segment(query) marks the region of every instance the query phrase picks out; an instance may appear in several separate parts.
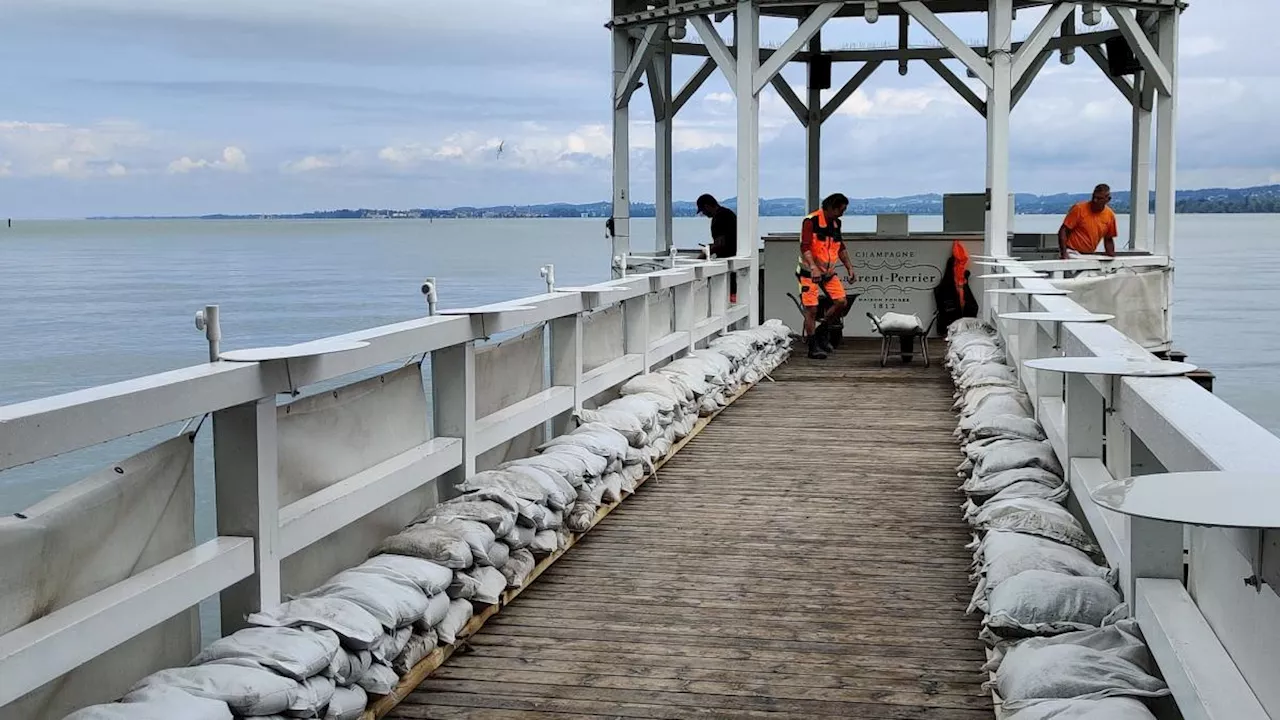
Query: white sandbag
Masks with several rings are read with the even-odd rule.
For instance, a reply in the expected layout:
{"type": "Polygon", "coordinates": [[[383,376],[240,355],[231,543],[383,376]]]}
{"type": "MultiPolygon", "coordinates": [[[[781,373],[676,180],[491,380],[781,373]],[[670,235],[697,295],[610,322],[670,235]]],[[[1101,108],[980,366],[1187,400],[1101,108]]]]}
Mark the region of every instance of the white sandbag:
{"type": "Polygon", "coordinates": [[[438,646],[438,637],[435,631],[431,629],[425,631],[417,630],[413,633],[401,654],[392,662],[392,667],[399,675],[403,676],[424,659],[431,655],[438,646]]]}
{"type": "Polygon", "coordinates": [[[622,476],[618,473],[611,473],[604,476],[601,480],[601,485],[603,486],[602,501],[605,503],[614,503],[622,501],[622,476]]]}
{"type": "Polygon", "coordinates": [[[415,627],[423,631],[430,630],[444,618],[448,611],[451,598],[447,594],[447,585],[444,591],[431,597],[427,608],[422,617],[415,623],[415,627]]]}
{"type": "Polygon", "coordinates": [[[264,627],[292,627],[309,626],[334,631],[344,646],[357,650],[367,649],[382,633],[382,625],[376,618],[361,606],[347,599],[326,597],[292,599],[268,610],[250,614],[247,618],[248,624],[264,627]]]}
{"type": "Polygon", "coordinates": [[[622,385],[619,391],[621,395],[631,395],[649,393],[668,398],[678,403],[690,399],[683,390],[674,384],[669,377],[656,373],[635,376],[622,385]]]}
{"type": "Polygon", "coordinates": [[[646,433],[652,430],[658,423],[659,417],[662,413],[662,403],[650,398],[640,395],[624,396],[609,402],[600,408],[601,411],[620,412],[634,415],[640,422],[646,433]]]}
{"type": "Polygon", "coordinates": [[[507,564],[500,570],[507,581],[507,587],[511,589],[523,586],[532,573],[536,566],[536,561],[532,553],[527,549],[513,551],[507,564]]]}
{"type": "Polygon", "coordinates": [[[316,675],[307,679],[301,684],[302,692],[288,710],[286,714],[292,717],[312,718],[319,717],[324,708],[329,704],[336,691],[336,686],[333,680],[323,675],[316,675]]]}
{"type": "Polygon", "coordinates": [[[422,616],[428,604],[428,596],[409,578],[402,576],[398,579],[388,575],[377,575],[342,571],[315,589],[301,595],[302,598],[339,598],[351,601],[363,608],[379,621],[383,627],[389,630],[411,624],[422,616]]]}
{"type": "Polygon", "coordinates": [[[586,438],[589,442],[581,445],[595,454],[612,460],[624,458],[629,445],[628,439],[616,430],[604,423],[588,423],[579,426],[568,433],[569,438],[586,438]]]}
{"type": "Polygon", "coordinates": [[[575,411],[574,416],[581,424],[602,424],[609,427],[623,436],[631,447],[641,447],[644,443],[646,432],[646,428],[642,418],[635,413],[624,409],[611,408],[607,405],[596,410],[582,409],[575,411]]]}
{"type": "Polygon", "coordinates": [[[500,569],[508,562],[511,550],[509,546],[503,542],[499,541],[492,546],[489,552],[489,566],[500,569]]]}
{"type": "Polygon", "coordinates": [[[528,518],[533,527],[538,531],[551,529],[552,530],[560,528],[563,524],[563,513],[553,511],[545,506],[530,503],[522,507],[521,512],[522,516],[528,518]]]}
{"type": "Polygon", "coordinates": [[[521,458],[504,463],[503,467],[509,469],[520,466],[535,467],[562,478],[576,489],[589,475],[588,463],[584,460],[572,455],[564,454],[543,454],[525,458],[521,458]]]}
{"type": "Polygon", "coordinates": [[[1034,703],[1015,713],[1005,715],[1006,720],[1155,720],[1155,717],[1143,702],[1135,698],[1121,697],[1111,697],[1094,700],[1048,700],[1034,703]]]}
{"type": "Polygon", "coordinates": [[[473,602],[490,605],[495,605],[500,602],[501,596],[507,585],[507,579],[500,570],[489,566],[481,566],[473,569],[467,573],[476,579],[477,583],[474,594],[471,599],[473,602]]]}
{"type": "Polygon", "coordinates": [[[495,489],[505,491],[524,501],[545,505],[547,501],[546,491],[539,483],[525,476],[504,470],[488,470],[477,473],[456,486],[461,493],[467,493],[487,489],[495,489]]]}
{"type": "Polygon", "coordinates": [[[1010,415],[1028,417],[1034,416],[1029,400],[1024,393],[1012,393],[1006,392],[999,388],[991,388],[983,392],[979,390],[971,391],[971,393],[978,395],[977,399],[960,410],[961,419],[961,426],[967,430],[970,425],[963,420],[970,418],[973,426],[980,422],[985,422],[986,418],[1002,415],[1010,415]]]}
{"type": "Polygon", "coordinates": [[[1065,483],[1053,488],[1035,481],[1019,481],[1007,486],[983,502],[998,502],[1004,500],[1018,498],[1037,498],[1058,504],[1062,504],[1069,493],[1069,487],[1065,483]]]}
{"type": "Polygon", "coordinates": [[[411,526],[400,533],[402,535],[409,533],[420,527],[440,527],[456,533],[466,542],[470,550],[474,563],[484,565],[491,564],[490,552],[497,543],[496,536],[488,526],[479,522],[459,519],[445,520],[434,518],[426,522],[411,526]]]}
{"type": "Polygon", "coordinates": [[[500,503],[489,500],[458,500],[454,499],[434,506],[424,511],[409,524],[411,525],[435,520],[444,521],[458,519],[485,523],[497,536],[506,535],[516,523],[516,512],[500,503]]]}
{"type": "Polygon", "coordinates": [[[359,686],[372,696],[382,696],[390,694],[398,684],[399,678],[391,667],[375,662],[359,681],[359,686]]]}
{"type": "Polygon", "coordinates": [[[722,354],[709,350],[696,350],[687,355],[687,359],[694,359],[702,363],[708,380],[718,385],[723,385],[729,383],[733,368],[732,363],[722,354]]]}
{"type": "Polygon", "coordinates": [[[578,459],[587,466],[583,479],[588,479],[592,477],[597,477],[604,473],[609,463],[609,458],[598,455],[579,445],[573,444],[559,444],[547,448],[542,454],[547,455],[567,455],[578,459]]]}
{"type": "Polygon", "coordinates": [[[583,503],[576,503],[570,512],[565,518],[565,527],[574,532],[579,533],[586,532],[592,527],[598,509],[583,503]]]}
{"type": "Polygon", "coordinates": [[[67,716],[64,720],[231,720],[233,716],[227,704],[221,701],[193,695],[177,688],[160,686],[141,689],[129,694],[120,702],[86,707],[67,716]]]}
{"type": "Polygon", "coordinates": [[[374,550],[374,555],[391,554],[414,557],[430,561],[448,569],[467,568],[475,563],[469,544],[457,529],[439,525],[418,524],[406,528],[399,533],[383,540],[374,550]]]}
{"type": "Polygon", "coordinates": [[[367,650],[351,651],[341,647],[334,655],[329,668],[322,673],[335,681],[336,685],[344,687],[355,684],[369,668],[373,661],[371,653],[367,650]]]}
{"type": "Polygon", "coordinates": [[[991,589],[1012,577],[1027,570],[1041,570],[1054,572],[1063,575],[1098,578],[1112,586],[1119,577],[1116,570],[1095,563],[1089,556],[1077,549],[1042,537],[1006,531],[991,531],[983,538],[974,554],[978,574],[991,589]]]}
{"type": "Polygon", "coordinates": [[[215,641],[201,651],[191,662],[191,666],[202,665],[213,661],[234,658],[250,660],[265,668],[300,682],[328,667],[340,644],[338,637],[333,631],[283,627],[248,627],[215,641]]]}
{"type": "Polygon", "coordinates": [[[984,476],[1007,470],[1031,467],[1040,468],[1059,476],[1063,476],[1063,470],[1050,443],[1024,440],[1003,440],[993,444],[975,460],[973,475],[984,476]]]}
{"type": "Polygon", "coordinates": [[[647,472],[646,467],[642,464],[630,464],[624,466],[621,472],[624,483],[624,488],[630,492],[634,492],[635,488],[647,472]]]}
{"type": "Polygon", "coordinates": [[[517,524],[509,533],[499,538],[500,542],[506,545],[512,550],[526,548],[532,543],[537,531],[534,527],[521,524],[517,524]]]}
{"type": "Polygon", "coordinates": [[[1049,635],[1100,627],[1125,618],[1128,612],[1121,596],[1112,584],[1096,577],[1077,577],[1044,570],[1027,570],[1007,578],[991,589],[987,600],[988,614],[984,622],[984,632],[1007,638],[1031,635],[1049,635]]]}
{"type": "Polygon", "coordinates": [[[406,626],[383,634],[370,648],[370,652],[375,662],[389,665],[402,653],[412,634],[413,626],[406,626]]]}
{"type": "Polygon", "coordinates": [[[996,494],[1013,484],[1023,482],[1035,482],[1054,489],[1065,484],[1061,475],[1042,468],[1027,467],[1025,468],[1013,468],[998,472],[982,474],[974,473],[960,488],[979,505],[987,498],[996,494]]]}
{"type": "Polygon", "coordinates": [[[458,634],[462,632],[473,615],[473,609],[471,604],[468,600],[456,599],[451,602],[446,617],[434,628],[442,644],[454,644],[458,638],[458,634]]]}
{"type": "Polygon", "coordinates": [[[1055,503],[1035,498],[1016,498],[997,502],[989,501],[983,504],[972,520],[974,527],[980,530],[1005,530],[1041,536],[1072,546],[1089,553],[1100,552],[1078,521],[1067,511],[1055,503]]]}
{"type": "Polygon", "coordinates": [[[127,705],[141,691],[165,687],[177,689],[188,694],[225,703],[233,713],[242,716],[257,716],[283,713],[301,703],[307,694],[299,682],[277,674],[264,668],[252,661],[227,658],[197,666],[162,670],[145,677],[134,686],[124,699],[127,705]]]}
{"type": "Polygon", "coordinates": [[[1037,441],[1044,441],[1046,436],[1039,422],[1033,418],[1014,415],[998,415],[984,417],[969,433],[969,438],[976,439],[991,437],[1016,438],[1037,441]]]}
{"type": "MultiPolygon", "coordinates": [[[[530,544],[528,549],[536,555],[548,555],[555,552],[559,547],[558,533],[554,530],[545,530],[539,532],[535,535],[534,542],[530,544]]],[[[572,517],[574,511],[571,511],[569,517],[572,517]]],[[[575,504],[575,510],[578,508],[575,504]]]]}
{"type": "Polygon", "coordinates": [[[1110,697],[1162,697],[1170,694],[1166,684],[1155,676],[1155,664],[1143,641],[1136,621],[1125,620],[1104,628],[1024,640],[1007,649],[986,667],[997,670],[994,685],[1002,698],[1005,710],[1020,711],[1040,701],[1051,699],[1089,700],[1110,697]]]}
{"type": "Polygon", "coordinates": [[[434,595],[443,591],[452,578],[452,570],[433,562],[417,557],[392,554],[383,554],[374,556],[348,571],[354,573],[384,574],[394,577],[400,576],[407,577],[428,595],[434,595]]]}
{"type": "Polygon", "coordinates": [[[633,395],[624,395],[609,405],[616,403],[620,405],[639,402],[656,405],[658,411],[657,424],[661,424],[669,421],[680,405],[680,400],[674,397],[651,392],[641,392],[633,395]]]}
{"type": "Polygon", "coordinates": [[[324,720],[358,720],[364,712],[368,703],[368,695],[364,689],[357,685],[352,687],[341,687],[336,689],[324,716],[324,720]]]}
{"type": "Polygon", "coordinates": [[[527,465],[505,465],[500,468],[511,473],[523,476],[539,484],[547,495],[546,505],[551,509],[557,511],[562,510],[572,502],[575,495],[575,488],[559,474],[540,468],[527,465]]]}
{"type": "Polygon", "coordinates": [[[884,333],[906,333],[916,331],[922,331],[924,327],[918,315],[892,312],[886,312],[878,318],[879,330],[884,333]]]}

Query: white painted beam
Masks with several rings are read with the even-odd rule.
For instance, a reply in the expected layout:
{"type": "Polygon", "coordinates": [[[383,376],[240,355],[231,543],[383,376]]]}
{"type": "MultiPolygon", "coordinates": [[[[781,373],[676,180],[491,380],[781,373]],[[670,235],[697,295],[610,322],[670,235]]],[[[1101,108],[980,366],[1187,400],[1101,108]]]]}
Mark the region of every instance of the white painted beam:
{"type": "Polygon", "coordinates": [[[459,438],[437,437],[312,494],[281,509],[280,553],[283,558],[293,554],[459,466],[462,462],[462,442],[459,438]]]}
{"type": "Polygon", "coordinates": [[[988,14],[988,45],[991,66],[987,67],[988,87],[986,107],[987,133],[987,194],[988,206],[984,247],[984,253],[991,255],[1008,255],[1010,211],[1009,180],[1010,115],[1012,108],[1012,0],[990,0],[988,14]]]}
{"type": "Polygon", "coordinates": [[[784,66],[793,59],[796,55],[822,27],[830,19],[844,6],[844,2],[827,2],[818,6],[780,46],[761,64],[754,74],[753,92],[757,94],[779,74],[784,66]]]}
{"type": "Polygon", "coordinates": [[[783,75],[778,74],[770,81],[775,90],[792,111],[802,126],[807,127],[809,122],[809,112],[804,102],[799,98],[783,75]]]}
{"type": "Polygon", "coordinates": [[[683,350],[687,350],[690,345],[690,331],[675,331],[657,339],[650,343],[649,350],[649,361],[654,364],[660,363],[683,350]]]}
{"type": "Polygon", "coordinates": [[[881,65],[881,61],[872,61],[864,64],[833,96],[821,109],[821,121],[824,122],[830,118],[848,98],[852,96],[857,90],[875,71],[881,65]]]}
{"type": "MultiPolygon", "coordinates": [[[[613,225],[611,258],[624,257],[630,253],[630,137],[629,132],[630,118],[628,104],[615,104],[612,121],[612,136],[613,142],[611,158],[613,172],[612,191],[612,218],[613,225]]],[[[621,87],[623,77],[629,67],[631,42],[627,32],[616,27],[612,32],[613,40],[613,88],[621,87]]],[[[621,271],[615,268],[613,272],[614,277],[619,277],[621,271]]]]}
{"type": "Polygon", "coordinates": [[[1135,76],[1131,128],[1131,172],[1130,247],[1134,250],[1151,251],[1150,221],[1150,199],[1152,151],[1152,136],[1154,91],[1144,79],[1145,74],[1141,72],[1135,76]]]}
{"type": "Polygon", "coordinates": [[[900,8],[908,13],[927,30],[946,48],[970,70],[988,87],[992,87],[993,81],[990,64],[961,39],[936,15],[917,0],[899,2],[900,8]]]}
{"type": "Polygon", "coordinates": [[[456,485],[476,472],[476,458],[480,453],[475,449],[474,436],[476,428],[476,379],[475,342],[469,342],[434,352],[431,357],[433,432],[434,437],[459,438],[462,442],[462,459],[459,467],[449,472],[437,485],[437,496],[442,501],[454,497],[456,485]]]}
{"type": "Polygon", "coordinates": [[[1153,47],[1144,30],[1135,18],[1133,11],[1122,7],[1108,6],[1107,10],[1115,21],[1119,30],[1125,38],[1159,94],[1167,96],[1172,93],[1173,82],[1170,71],[1163,56],[1153,47]]]}
{"type": "Polygon", "coordinates": [[[633,376],[641,374],[646,371],[643,354],[634,354],[630,353],[583,374],[578,393],[579,398],[585,401],[625,382],[633,376]]]}
{"type": "Polygon", "coordinates": [[[1059,2],[1048,11],[1037,26],[1016,51],[1013,58],[1013,81],[1015,86],[1029,70],[1045,48],[1055,32],[1066,18],[1074,12],[1076,5],[1072,2],[1059,2]]]}
{"type": "Polygon", "coordinates": [[[655,250],[668,251],[673,245],[673,109],[671,99],[672,71],[672,57],[669,51],[670,41],[664,37],[656,42],[663,47],[654,54],[647,72],[655,120],[655,142],[654,147],[655,169],[655,250]]]}
{"type": "MultiPolygon", "coordinates": [[[[806,116],[804,123],[806,130],[806,184],[805,188],[806,210],[818,207],[820,201],[821,165],[821,126],[823,121],[822,90],[813,87],[813,66],[809,63],[806,67],[806,87],[807,91],[806,116]]],[[[809,51],[812,56],[821,53],[821,33],[817,33],[810,41],[809,51]]]]}
{"type": "Polygon", "coordinates": [[[0,636],[0,707],[10,702],[123,643],[252,574],[254,570],[253,541],[247,538],[219,537],[0,636]]]}
{"type": "Polygon", "coordinates": [[[738,237],[737,250],[738,255],[747,257],[750,263],[747,281],[738,285],[739,297],[748,310],[748,327],[755,327],[759,322],[759,203],[759,170],[760,148],[759,123],[759,95],[754,82],[759,64],[759,8],[754,0],[739,0],[736,11],[735,38],[737,49],[737,141],[736,148],[738,237]]]}
{"type": "Polygon", "coordinates": [[[1168,256],[1172,260],[1175,256],[1175,237],[1174,228],[1176,204],[1176,149],[1178,50],[1179,12],[1170,12],[1162,15],[1158,25],[1158,36],[1160,55],[1169,71],[1168,92],[1158,95],[1156,99],[1156,179],[1154,252],[1168,256]]]}
{"type": "Polygon", "coordinates": [[[620,108],[627,105],[638,84],[640,76],[648,66],[657,47],[658,41],[656,40],[659,30],[665,29],[665,24],[655,23],[646,27],[643,36],[637,41],[637,45],[630,58],[629,63],[615,85],[615,108],[620,108]]]}
{"type": "Polygon", "coordinates": [[[737,75],[736,61],[732,53],[708,17],[704,15],[695,15],[690,18],[690,23],[701,38],[710,56],[724,75],[731,89],[736,93],[738,84],[737,75]]]}
{"type": "Polygon", "coordinates": [[[671,115],[675,116],[693,96],[697,91],[716,70],[716,61],[708,57],[703,63],[686,82],[675,96],[671,104],[671,115]]]}
{"type": "Polygon", "coordinates": [[[985,117],[987,110],[986,102],[979,97],[963,80],[954,73],[940,60],[926,60],[927,65],[934,70],[936,74],[955,90],[958,94],[980,114],[985,117]]]}
{"type": "Polygon", "coordinates": [[[567,386],[554,386],[475,421],[474,437],[475,455],[479,455],[553,418],[558,414],[574,409],[575,388],[567,386]]]}

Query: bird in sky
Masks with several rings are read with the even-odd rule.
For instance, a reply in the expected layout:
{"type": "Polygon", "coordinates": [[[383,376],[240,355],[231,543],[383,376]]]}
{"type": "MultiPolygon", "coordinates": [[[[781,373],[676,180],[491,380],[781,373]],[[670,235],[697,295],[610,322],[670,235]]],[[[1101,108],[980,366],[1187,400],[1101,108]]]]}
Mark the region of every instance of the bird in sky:
{"type": "Polygon", "coordinates": [[[505,141],[501,141],[497,147],[496,154],[495,158],[500,158],[502,154],[504,149],[505,141]]]}

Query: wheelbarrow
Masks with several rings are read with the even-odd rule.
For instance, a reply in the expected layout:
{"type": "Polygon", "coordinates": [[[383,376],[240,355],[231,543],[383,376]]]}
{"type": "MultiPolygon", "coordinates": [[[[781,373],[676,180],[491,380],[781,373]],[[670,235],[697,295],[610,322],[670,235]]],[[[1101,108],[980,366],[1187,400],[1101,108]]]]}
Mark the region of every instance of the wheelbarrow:
{"type": "Polygon", "coordinates": [[[908,330],[889,329],[885,330],[876,316],[868,311],[867,316],[882,339],[880,361],[882,367],[886,366],[892,342],[895,337],[898,341],[899,353],[904,364],[913,361],[915,340],[919,338],[926,369],[930,364],[930,360],[928,348],[928,336],[937,320],[938,315],[936,311],[925,328],[917,326],[908,330]]]}
{"type": "MultiPolygon", "coordinates": [[[[846,289],[846,306],[843,314],[829,324],[829,333],[828,342],[834,348],[838,348],[843,338],[844,319],[852,308],[854,301],[859,297],[860,293],[851,292],[846,289]]],[[[834,302],[827,292],[825,288],[819,285],[820,293],[817,308],[817,315],[819,319],[824,318],[834,302]]],[[[788,291],[787,295],[793,302],[803,319],[804,309],[800,300],[795,294],[788,291]]]]}

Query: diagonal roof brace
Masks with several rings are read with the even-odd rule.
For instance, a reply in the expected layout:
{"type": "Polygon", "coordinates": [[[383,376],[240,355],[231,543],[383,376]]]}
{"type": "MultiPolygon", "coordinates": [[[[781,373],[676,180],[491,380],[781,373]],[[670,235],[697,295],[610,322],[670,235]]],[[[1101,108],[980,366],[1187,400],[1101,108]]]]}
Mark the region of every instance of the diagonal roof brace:
{"type": "Polygon", "coordinates": [[[1021,45],[1013,56],[1012,79],[1016,86],[1048,44],[1055,32],[1067,17],[1075,12],[1075,4],[1071,2],[1059,2],[1050,9],[1030,35],[1021,45]]]}
{"type": "Polygon", "coordinates": [[[1137,21],[1132,11],[1125,8],[1110,6],[1107,9],[1131,47],[1158,92],[1166,96],[1171,95],[1172,82],[1171,74],[1147,36],[1145,30],[1137,21]]]}
{"type": "Polygon", "coordinates": [[[724,75],[731,89],[736,93],[737,80],[736,59],[708,17],[704,15],[696,15],[690,18],[690,22],[702,40],[711,57],[724,75]]]}
{"type": "Polygon", "coordinates": [[[639,77],[649,65],[658,43],[656,37],[659,30],[665,28],[665,23],[653,23],[645,28],[645,33],[634,50],[628,67],[623,73],[615,90],[615,108],[619,109],[626,106],[638,85],[639,77]]]}
{"type": "Polygon", "coordinates": [[[761,64],[756,71],[753,84],[755,93],[759,93],[782,69],[819,31],[824,24],[843,8],[844,2],[827,2],[821,5],[810,14],[781,46],[761,64]]]}
{"type": "Polygon", "coordinates": [[[961,39],[944,23],[918,0],[904,0],[898,4],[927,30],[989,88],[994,86],[993,72],[988,61],[977,54],[966,42],[961,39]]]}

